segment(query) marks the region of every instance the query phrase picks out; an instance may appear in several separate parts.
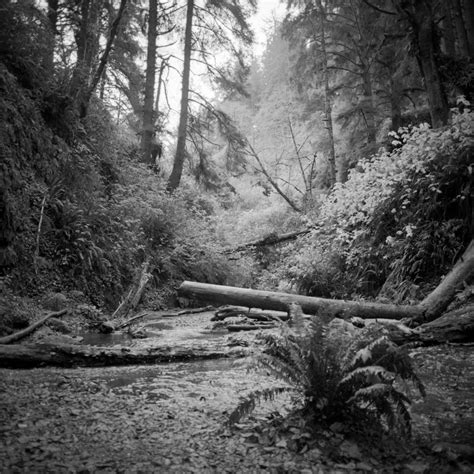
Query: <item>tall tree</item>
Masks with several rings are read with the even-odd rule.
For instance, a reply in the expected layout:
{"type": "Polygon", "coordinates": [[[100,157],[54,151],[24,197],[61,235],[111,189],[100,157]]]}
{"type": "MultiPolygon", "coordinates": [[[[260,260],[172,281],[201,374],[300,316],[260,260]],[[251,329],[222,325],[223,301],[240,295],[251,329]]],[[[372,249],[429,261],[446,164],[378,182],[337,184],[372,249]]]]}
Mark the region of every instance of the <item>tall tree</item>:
{"type": "Polygon", "coordinates": [[[468,40],[470,55],[471,60],[474,60],[474,2],[469,0],[465,0],[464,5],[463,16],[465,24],[465,28],[468,36],[468,40]]]}
{"type": "MultiPolygon", "coordinates": [[[[463,17],[463,9],[460,0],[450,0],[447,4],[451,3],[453,10],[453,14],[458,43],[460,54],[467,57],[469,56],[469,49],[468,35],[466,30],[466,26],[463,17]]],[[[467,2],[463,2],[465,3],[473,3],[468,0],[467,2]]]]}
{"type": "Polygon", "coordinates": [[[235,91],[246,94],[242,85],[246,70],[244,54],[239,48],[240,43],[250,44],[252,40],[252,34],[246,17],[250,10],[246,7],[255,8],[255,0],[236,0],[230,1],[208,0],[202,5],[188,0],[186,14],[185,40],[180,118],[176,151],[172,171],[168,179],[167,188],[169,192],[174,191],[180,184],[186,153],[186,142],[188,131],[188,107],[190,102],[203,105],[202,97],[195,91],[190,89],[190,82],[191,62],[199,63],[207,69],[209,79],[229,93],[235,91]],[[220,49],[232,52],[230,61],[223,65],[216,61],[217,53],[220,49]]]}
{"type": "Polygon", "coordinates": [[[85,101],[85,106],[86,110],[82,113],[84,117],[87,112],[87,107],[92,95],[96,89],[105,71],[111,50],[118,32],[119,26],[124,13],[125,8],[127,4],[127,0],[121,0],[117,15],[116,16],[111,25],[105,48],[100,58],[98,66],[92,76],[90,85],[86,92],[85,101]]]}
{"type": "Polygon", "coordinates": [[[119,28],[120,22],[128,0],[121,0],[118,12],[109,29],[104,50],[99,58],[101,30],[101,15],[105,0],[81,0],[79,8],[78,23],[74,33],[77,49],[77,59],[73,72],[70,87],[70,94],[74,101],[79,114],[83,119],[87,114],[89,102],[100,80],[105,68],[119,28]]]}
{"type": "MultiPolygon", "coordinates": [[[[320,45],[322,56],[322,65],[324,85],[324,105],[325,125],[327,130],[329,142],[329,154],[328,158],[329,168],[329,182],[331,187],[336,181],[336,156],[334,138],[332,111],[332,103],[330,86],[329,67],[327,48],[326,26],[327,18],[325,7],[320,0],[317,0],[317,7],[319,11],[320,45]]],[[[342,177],[342,173],[338,174],[342,177]]]]}
{"type": "Polygon", "coordinates": [[[440,56],[440,44],[437,32],[433,3],[429,0],[395,0],[395,5],[401,17],[407,21],[412,29],[413,43],[415,48],[415,52],[423,78],[429,104],[432,126],[435,128],[445,125],[448,118],[449,109],[445,91],[440,72],[439,60],[440,56]]]}
{"type": "Polygon", "coordinates": [[[147,57],[146,64],[145,85],[143,119],[142,134],[141,138],[142,160],[145,164],[153,165],[152,148],[152,142],[154,134],[154,95],[156,68],[156,53],[157,47],[156,43],[157,37],[157,0],[149,0],[148,32],[147,33],[147,57]]]}
{"type": "Polygon", "coordinates": [[[177,189],[180,183],[183,170],[183,166],[185,158],[188,115],[189,83],[190,79],[191,54],[192,44],[192,31],[194,4],[194,0],[187,0],[186,25],[185,29],[184,50],[184,56],[182,80],[181,101],[180,116],[178,130],[178,137],[173,167],[172,171],[167,183],[167,188],[168,192],[172,192],[177,189]]]}
{"type": "Polygon", "coordinates": [[[70,93],[75,103],[80,115],[83,116],[87,113],[87,105],[85,101],[86,92],[89,86],[92,75],[92,70],[97,54],[99,46],[99,38],[100,12],[103,4],[103,0],[94,1],[90,0],[82,0],[80,4],[78,20],[78,26],[74,34],[77,47],[77,58],[72,77],[70,89],[70,93]]]}

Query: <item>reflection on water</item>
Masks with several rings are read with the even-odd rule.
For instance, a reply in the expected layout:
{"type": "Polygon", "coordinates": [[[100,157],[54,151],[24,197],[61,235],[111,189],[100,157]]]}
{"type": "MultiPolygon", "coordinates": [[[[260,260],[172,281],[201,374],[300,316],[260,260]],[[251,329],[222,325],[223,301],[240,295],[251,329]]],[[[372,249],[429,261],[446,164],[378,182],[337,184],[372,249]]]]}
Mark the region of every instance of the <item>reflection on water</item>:
{"type": "Polygon", "coordinates": [[[117,332],[107,334],[99,333],[83,333],[79,335],[83,338],[81,343],[87,345],[98,346],[129,345],[134,340],[129,334],[125,333],[117,332]]]}
{"type": "Polygon", "coordinates": [[[99,377],[104,385],[118,395],[132,395],[144,397],[148,400],[156,400],[176,399],[177,392],[189,398],[202,399],[208,396],[202,392],[211,391],[215,397],[216,382],[224,376],[224,387],[229,383],[228,378],[234,379],[231,374],[237,370],[242,369],[246,362],[242,360],[222,359],[197,361],[175,364],[162,364],[153,366],[129,368],[125,367],[120,368],[114,373],[99,377]]]}

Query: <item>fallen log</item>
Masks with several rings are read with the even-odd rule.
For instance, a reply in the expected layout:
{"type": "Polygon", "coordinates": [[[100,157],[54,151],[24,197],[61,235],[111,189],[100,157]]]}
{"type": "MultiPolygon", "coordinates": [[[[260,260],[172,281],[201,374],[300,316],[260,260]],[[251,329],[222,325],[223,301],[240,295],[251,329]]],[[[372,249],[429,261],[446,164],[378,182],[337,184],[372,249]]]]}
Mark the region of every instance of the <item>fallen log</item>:
{"type": "Polygon", "coordinates": [[[474,240],[472,240],[460,259],[456,263],[449,273],[445,276],[441,282],[419,305],[423,310],[421,314],[412,321],[414,322],[428,322],[434,320],[443,313],[453,299],[457,290],[459,290],[463,283],[470,280],[474,277],[474,240]]]}
{"type": "Polygon", "coordinates": [[[474,342],[474,304],[448,312],[435,320],[423,324],[417,327],[414,331],[422,342],[426,344],[436,344],[446,342],[465,342],[474,342]]]}
{"type": "Polygon", "coordinates": [[[270,234],[263,238],[253,241],[245,243],[229,249],[225,249],[224,253],[231,253],[240,251],[248,249],[254,247],[258,247],[270,245],[275,245],[287,241],[294,240],[298,237],[302,235],[308,234],[314,227],[310,227],[302,230],[281,234],[270,234]]]}
{"type": "Polygon", "coordinates": [[[474,342],[474,303],[473,304],[448,312],[435,320],[421,325],[412,330],[405,327],[402,329],[394,327],[390,334],[391,339],[396,343],[400,345],[408,343],[417,343],[420,345],[435,345],[445,343],[467,343],[474,342]]]}
{"type": "Polygon", "coordinates": [[[234,307],[227,307],[217,310],[214,315],[211,319],[211,321],[222,321],[226,319],[226,318],[243,316],[249,319],[252,319],[260,321],[285,321],[289,319],[288,313],[280,312],[268,312],[253,310],[243,307],[232,306],[234,307]]]}
{"type": "Polygon", "coordinates": [[[9,344],[13,342],[17,341],[27,336],[33,332],[38,328],[44,324],[49,318],[61,316],[67,313],[68,309],[64,309],[59,311],[50,313],[26,328],[13,334],[6,336],[0,338],[0,344],[9,344]]]}
{"type": "Polygon", "coordinates": [[[142,349],[119,347],[101,347],[73,344],[61,344],[57,345],[47,344],[0,345],[0,367],[7,368],[30,368],[46,366],[69,367],[91,367],[118,366],[140,364],[152,364],[168,362],[181,362],[185,361],[224,358],[234,358],[247,356],[249,351],[244,348],[214,346],[207,344],[190,347],[172,347],[166,346],[142,349]]]}
{"type": "Polygon", "coordinates": [[[227,326],[228,331],[231,332],[248,331],[265,329],[269,329],[277,327],[279,327],[275,324],[233,324],[227,326]]]}
{"type": "Polygon", "coordinates": [[[115,330],[123,329],[124,328],[131,325],[137,321],[149,315],[149,313],[148,312],[144,312],[134,316],[128,320],[121,323],[115,325],[115,330]]]}
{"type": "Polygon", "coordinates": [[[287,311],[290,303],[295,303],[301,306],[304,313],[309,314],[317,314],[322,310],[334,316],[346,319],[352,317],[368,318],[373,319],[378,318],[395,319],[414,318],[421,315],[422,309],[416,306],[392,305],[372,302],[337,300],[266,291],[185,281],[181,285],[178,290],[179,293],[201,300],[223,304],[231,304],[272,310],[287,311]]]}

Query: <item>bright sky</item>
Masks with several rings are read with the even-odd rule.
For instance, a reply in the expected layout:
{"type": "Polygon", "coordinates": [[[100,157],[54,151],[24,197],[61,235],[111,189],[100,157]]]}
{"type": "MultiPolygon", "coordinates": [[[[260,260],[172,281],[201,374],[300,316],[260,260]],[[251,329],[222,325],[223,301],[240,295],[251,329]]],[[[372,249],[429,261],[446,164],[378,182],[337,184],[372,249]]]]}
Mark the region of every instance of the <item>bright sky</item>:
{"type": "Polygon", "coordinates": [[[285,6],[283,1],[279,0],[258,0],[258,10],[256,15],[252,18],[251,23],[255,33],[256,42],[254,48],[254,50],[257,56],[261,56],[263,54],[268,36],[272,32],[275,21],[283,18],[285,11],[285,6]]]}
{"type": "MultiPolygon", "coordinates": [[[[282,19],[285,13],[286,0],[258,0],[258,9],[254,17],[250,19],[250,23],[255,35],[254,53],[258,57],[264,53],[268,37],[270,36],[274,29],[275,21],[282,19]]],[[[168,97],[172,109],[169,118],[169,125],[173,127],[177,126],[179,115],[179,104],[181,92],[181,77],[174,71],[170,71],[170,80],[167,87],[168,97]]],[[[207,82],[206,80],[198,81],[199,85],[198,87],[200,91],[207,99],[211,100],[215,96],[215,92],[207,82]]],[[[193,63],[193,71],[199,75],[205,71],[204,67],[200,68],[198,63],[193,63]]],[[[217,59],[222,55],[222,59],[225,60],[226,53],[220,53],[217,59]]],[[[192,76],[195,80],[197,76],[194,73],[192,76]]],[[[162,102],[165,106],[164,97],[162,102]]],[[[177,55],[181,54],[180,50],[177,55]]],[[[181,67],[180,63],[177,67],[181,67]]]]}

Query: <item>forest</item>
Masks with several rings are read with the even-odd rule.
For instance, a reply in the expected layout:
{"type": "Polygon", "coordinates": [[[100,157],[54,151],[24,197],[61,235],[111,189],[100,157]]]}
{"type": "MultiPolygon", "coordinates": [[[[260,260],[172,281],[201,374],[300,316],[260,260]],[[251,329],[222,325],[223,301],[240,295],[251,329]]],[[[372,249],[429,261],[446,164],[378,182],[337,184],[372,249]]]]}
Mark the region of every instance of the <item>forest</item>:
{"type": "Polygon", "coordinates": [[[474,111],[474,2],[465,0],[0,0],[0,406],[7,419],[0,424],[0,471],[13,472],[472,472],[474,461],[474,111]]]}

